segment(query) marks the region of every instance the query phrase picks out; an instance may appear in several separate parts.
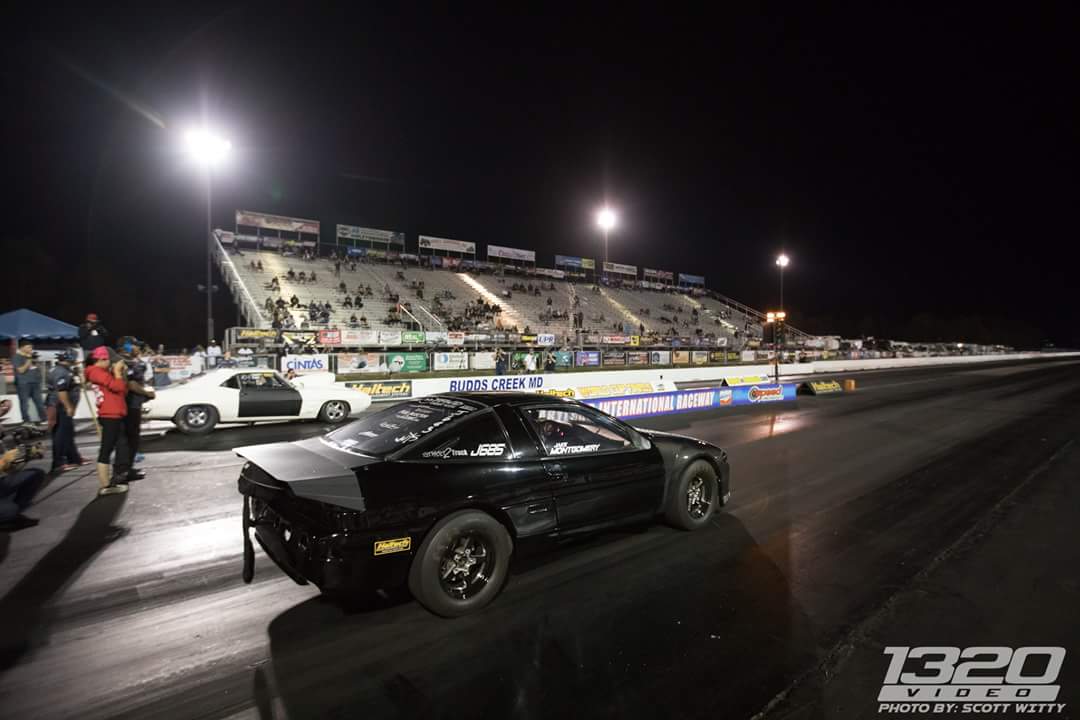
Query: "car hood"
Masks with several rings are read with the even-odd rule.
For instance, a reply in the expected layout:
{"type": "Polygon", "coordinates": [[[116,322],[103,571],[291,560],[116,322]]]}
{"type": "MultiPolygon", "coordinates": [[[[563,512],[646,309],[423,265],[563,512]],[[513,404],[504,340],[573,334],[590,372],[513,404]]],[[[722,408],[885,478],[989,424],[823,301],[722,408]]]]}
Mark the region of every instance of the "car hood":
{"type": "Polygon", "coordinates": [[[295,442],[254,445],[235,448],[233,452],[257,466],[275,479],[288,485],[295,496],[361,511],[367,509],[355,473],[356,468],[379,462],[377,458],[342,452],[324,443],[320,437],[295,442]]]}

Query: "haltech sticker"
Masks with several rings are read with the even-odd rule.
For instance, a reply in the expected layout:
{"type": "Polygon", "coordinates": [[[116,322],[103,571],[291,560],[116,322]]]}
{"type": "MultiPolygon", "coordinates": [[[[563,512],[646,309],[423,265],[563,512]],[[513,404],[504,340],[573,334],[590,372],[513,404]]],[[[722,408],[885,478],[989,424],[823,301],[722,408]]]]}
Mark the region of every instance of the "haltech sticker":
{"type": "Polygon", "coordinates": [[[762,375],[754,375],[750,376],[740,376],[724,377],[723,384],[729,387],[751,385],[768,383],[769,379],[762,375]]]}
{"type": "Polygon", "coordinates": [[[812,381],[808,383],[814,394],[820,394],[837,393],[843,391],[841,384],[835,380],[829,381],[812,381]]]}
{"type": "Polygon", "coordinates": [[[401,538],[377,541],[374,544],[374,555],[376,556],[409,551],[411,548],[411,537],[401,538]]]}
{"type": "Polygon", "coordinates": [[[555,397],[570,398],[575,398],[575,391],[572,389],[547,389],[538,391],[538,394],[555,397]]]}
{"type": "Polygon", "coordinates": [[[412,394],[412,381],[389,382],[375,381],[355,381],[346,382],[346,386],[369,395],[374,400],[384,400],[410,398],[412,394]]]}

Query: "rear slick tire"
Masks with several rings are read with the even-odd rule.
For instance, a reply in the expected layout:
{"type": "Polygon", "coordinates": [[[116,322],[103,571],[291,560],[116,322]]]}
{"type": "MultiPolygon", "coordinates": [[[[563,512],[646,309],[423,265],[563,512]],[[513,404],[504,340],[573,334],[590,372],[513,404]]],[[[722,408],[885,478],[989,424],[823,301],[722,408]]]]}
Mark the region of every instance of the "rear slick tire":
{"type": "Polygon", "coordinates": [[[447,618],[458,617],[477,611],[489,604],[498,595],[506,581],[514,544],[506,528],[493,517],[479,510],[462,510],[447,516],[438,522],[427,535],[413,560],[409,575],[409,589],[418,602],[434,614],[447,618]]]}

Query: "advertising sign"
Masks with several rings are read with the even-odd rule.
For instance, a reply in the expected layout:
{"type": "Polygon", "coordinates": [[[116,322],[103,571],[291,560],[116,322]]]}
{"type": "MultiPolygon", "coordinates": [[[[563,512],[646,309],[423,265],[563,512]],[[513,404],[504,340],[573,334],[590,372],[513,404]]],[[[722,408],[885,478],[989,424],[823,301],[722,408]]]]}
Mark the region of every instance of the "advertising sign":
{"type": "Polygon", "coordinates": [[[476,254],[476,244],[473,242],[469,242],[437,237],[433,236],[420,235],[418,241],[418,245],[419,249],[438,250],[468,254],[476,254]]]}
{"type": "Polygon", "coordinates": [[[282,330],[281,335],[282,340],[286,345],[297,346],[315,346],[317,339],[317,332],[308,330],[282,330]]]}
{"type": "Polygon", "coordinates": [[[402,333],[398,330],[380,330],[378,333],[379,344],[384,345],[402,345],[402,333]]]}
{"type": "Polygon", "coordinates": [[[709,355],[709,361],[712,363],[723,363],[727,361],[726,353],[723,351],[711,351],[709,355]]]}
{"type": "Polygon", "coordinates": [[[449,345],[463,345],[465,341],[465,333],[458,331],[451,331],[447,333],[447,341],[449,345]]]}
{"type": "Polygon", "coordinates": [[[443,345],[447,344],[448,334],[442,331],[426,331],[424,334],[426,344],[431,345],[443,345]]]}
{"type": "Polygon", "coordinates": [[[766,375],[757,374],[758,375],[735,376],[725,377],[722,384],[729,387],[744,386],[767,383],[771,380],[766,375]]]}
{"type": "Polygon", "coordinates": [[[582,268],[582,258],[574,256],[555,255],[555,265],[560,266],[576,268],[582,268]]]}
{"type": "Polygon", "coordinates": [[[602,364],[605,366],[626,366],[626,355],[625,351],[619,350],[604,350],[602,354],[602,364]]]}
{"type": "Polygon", "coordinates": [[[655,365],[666,365],[671,364],[671,351],[665,351],[649,351],[649,363],[655,365]]]}
{"type": "Polygon", "coordinates": [[[281,363],[281,368],[283,372],[292,370],[299,374],[305,374],[326,372],[330,372],[329,355],[325,354],[303,355],[290,355],[282,356],[281,363]]]}
{"type": "Polygon", "coordinates": [[[647,382],[628,382],[620,383],[600,384],[591,386],[580,386],[575,389],[577,398],[599,398],[650,393],[655,390],[652,384],[647,382]]]}
{"type": "Polygon", "coordinates": [[[427,353],[421,352],[388,352],[384,354],[388,371],[392,373],[401,372],[424,372],[428,370],[428,357],[427,353]]]}
{"type": "Polygon", "coordinates": [[[338,224],[336,228],[337,238],[405,247],[405,234],[402,232],[338,224]]]}
{"type": "Polygon", "coordinates": [[[535,262],[535,251],[492,245],[487,245],[487,257],[497,257],[514,260],[529,262],[535,262]]]}
{"type": "Polygon", "coordinates": [[[656,277],[659,279],[674,282],[674,273],[671,271],[656,270],[656,277]]]}
{"type": "Polygon", "coordinates": [[[242,328],[238,330],[237,337],[238,340],[259,340],[264,339],[272,341],[276,340],[278,336],[278,331],[274,329],[242,328]]]}
{"type": "Polygon", "coordinates": [[[570,367],[573,363],[573,353],[569,351],[555,351],[554,354],[556,367],[570,367]]]}
{"type": "Polygon", "coordinates": [[[321,345],[337,345],[341,344],[341,331],[336,329],[323,329],[318,331],[318,343],[321,345]]]}
{"type": "Polygon", "coordinates": [[[603,269],[605,273],[614,273],[628,275],[637,276],[637,267],[632,265],[609,262],[603,262],[603,269]]]}
{"type": "Polygon", "coordinates": [[[594,366],[599,366],[601,363],[600,351],[577,351],[575,355],[575,366],[585,367],[594,366]]]}
{"type": "Polygon", "coordinates": [[[671,414],[725,407],[796,400],[796,384],[784,384],[733,388],[716,387],[612,397],[602,397],[584,398],[584,402],[620,419],[628,419],[671,414]]]}
{"type": "Polygon", "coordinates": [[[416,345],[425,343],[425,334],[421,331],[416,331],[409,330],[401,332],[401,344],[408,345],[416,345]]]}
{"type": "Polygon", "coordinates": [[[601,335],[601,343],[603,344],[622,345],[627,343],[629,339],[626,335],[601,335]]]}
{"type": "Polygon", "coordinates": [[[495,369],[496,365],[494,352],[473,352],[470,358],[470,365],[472,369],[485,370],[495,369]]]}
{"type": "Polygon", "coordinates": [[[632,366],[644,366],[649,364],[649,357],[650,353],[645,351],[632,351],[627,353],[626,364],[632,366]]]}
{"type": "Polygon", "coordinates": [[[705,280],[704,276],[700,276],[683,273],[679,273],[679,284],[703,285],[705,284],[705,280]]]}
{"type": "Polygon", "coordinates": [[[690,361],[690,355],[689,351],[680,350],[672,351],[672,363],[676,365],[688,365],[690,361]]]}
{"type": "Polygon", "coordinates": [[[433,369],[437,371],[448,370],[464,370],[468,369],[468,354],[464,352],[438,352],[433,354],[433,369]]]}
{"type": "Polygon", "coordinates": [[[235,221],[237,226],[248,226],[271,230],[280,231],[313,234],[318,235],[320,231],[320,221],[287,217],[252,211],[238,210],[235,213],[235,221]]]}
{"type": "Polygon", "coordinates": [[[708,351],[696,350],[691,352],[691,361],[693,365],[705,365],[708,363],[709,355],[708,351]]]}
{"type": "Polygon", "coordinates": [[[370,396],[372,402],[410,398],[412,394],[412,380],[395,380],[393,381],[351,381],[345,383],[346,387],[362,392],[370,396]]]}
{"type": "Polygon", "coordinates": [[[335,353],[337,373],[342,374],[388,372],[388,368],[385,363],[384,356],[380,353],[335,353]]]}
{"type": "Polygon", "coordinates": [[[800,388],[814,395],[820,395],[837,393],[841,393],[843,389],[839,381],[835,380],[828,380],[826,381],[811,381],[803,383],[800,388]]]}
{"type": "Polygon", "coordinates": [[[590,258],[581,258],[581,265],[582,269],[591,270],[595,270],[595,260],[590,258]]]}
{"type": "Polygon", "coordinates": [[[352,329],[345,329],[341,331],[341,345],[351,346],[378,345],[378,331],[367,329],[362,330],[352,329]]]}
{"type": "Polygon", "coordinates": [[[539,276],[546,276],[561,279],[565,278],[566,274],[564,271],[556,269],[540,268],[536,268],[535,274],[539,276]]]}
{"type": "Polygon", "coordinates": [[[537,335],[536,344],[543,346],[550,346],[555,344],[556,340],[554,334],[546,333],[542,333],[537,335]]]}

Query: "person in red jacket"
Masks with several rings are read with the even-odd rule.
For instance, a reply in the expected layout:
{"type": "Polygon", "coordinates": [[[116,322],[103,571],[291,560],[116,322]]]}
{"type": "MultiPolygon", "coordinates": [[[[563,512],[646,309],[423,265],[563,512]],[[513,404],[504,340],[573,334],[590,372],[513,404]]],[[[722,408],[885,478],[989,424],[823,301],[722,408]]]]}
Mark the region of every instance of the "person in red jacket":
{"type": "Polygon", "coordinates": [[[124,433],[124,419],[127,413],[126,393],[128,389],[126,367],[122,359],[112,362],[107,347],[96,347],[90,353],[91,364],[86,368],[86,376],[96,402],[96,410],[101,432],[101,441],[97,462],[97,469],[100,486],[98,495],[106,495],[124,493],[129,489],[126,484],[115,482],[116,478],[110,479],[110,457],[115,449],[119,457],[126,456],[126,441],[124,433]]]}

